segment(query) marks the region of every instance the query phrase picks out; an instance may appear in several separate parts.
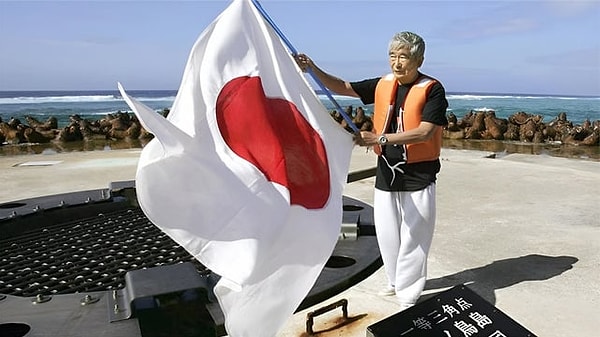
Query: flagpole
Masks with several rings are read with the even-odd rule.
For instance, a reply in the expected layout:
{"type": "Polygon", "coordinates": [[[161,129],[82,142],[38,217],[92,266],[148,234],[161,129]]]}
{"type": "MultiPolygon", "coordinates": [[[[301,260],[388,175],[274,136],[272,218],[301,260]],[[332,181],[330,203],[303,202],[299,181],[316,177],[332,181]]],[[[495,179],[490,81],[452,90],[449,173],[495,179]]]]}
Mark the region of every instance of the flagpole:
{"type": "MultiPolygon", "coordinates": [[[[319,86],[329,99],[334,105],[336,109],[355,133],[360,131],[349,116],[345,112],[338,103],[333,97],[330,92],[319,79],[315,74],[311,68],[309,68],[308,72],[314,80],[319,86]]],[[[279,36],[291,52],[294,57],[298,54],[297,50],[293,46],[262,7],[258,1],[259,0],[251,0],[263,17],[271,26],[279,36]]]]}

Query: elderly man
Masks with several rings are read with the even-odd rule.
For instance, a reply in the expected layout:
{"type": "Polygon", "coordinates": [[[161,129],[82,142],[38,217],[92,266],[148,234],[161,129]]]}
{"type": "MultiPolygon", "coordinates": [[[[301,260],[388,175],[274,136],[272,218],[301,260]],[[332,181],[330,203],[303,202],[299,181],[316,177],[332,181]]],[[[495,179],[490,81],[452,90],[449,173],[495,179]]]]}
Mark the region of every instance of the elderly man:
{"type": "Polygon", "coordinates": [[[373,146],[378,156],[374,196],[374,219],[378,242],[389,284],[380,294],[396,296],[402,310],[415,304],[424,289],[427,272],[427,259],[433,235],[436,215],[436,177],[441,167],[439,159],[441,148],[443,126],[447,124],[446,111],[448,106],[443,85],[437,80],[418,71],[424,61],[425,43],[421,37],[411,32],[402,32],[394,35],[389,44],[389,62],[391,74],[356,82],[345,81],[322,70],[305,54],[296,55],[296,61],[303,71],[311,70],[327,88],[337,94],[360,98],[364,104],[374,104],[374,131],[362,131],[356,134],[355,141],[359,146],[373,146]]]}

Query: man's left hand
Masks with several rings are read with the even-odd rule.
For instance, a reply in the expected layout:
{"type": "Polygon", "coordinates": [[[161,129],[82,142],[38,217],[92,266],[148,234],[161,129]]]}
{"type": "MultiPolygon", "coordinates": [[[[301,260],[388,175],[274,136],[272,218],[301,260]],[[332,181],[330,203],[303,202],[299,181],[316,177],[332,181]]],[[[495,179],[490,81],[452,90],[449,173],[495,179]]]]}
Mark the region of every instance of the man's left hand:
{"type": "Polygon", "coordinates": [[[378,138],[376,134],[372,132],[366,131],[361,131],[354,134],[354,141],[356,145],[363,146],[372,146],[377,144],[377,140],[378,138]]]}

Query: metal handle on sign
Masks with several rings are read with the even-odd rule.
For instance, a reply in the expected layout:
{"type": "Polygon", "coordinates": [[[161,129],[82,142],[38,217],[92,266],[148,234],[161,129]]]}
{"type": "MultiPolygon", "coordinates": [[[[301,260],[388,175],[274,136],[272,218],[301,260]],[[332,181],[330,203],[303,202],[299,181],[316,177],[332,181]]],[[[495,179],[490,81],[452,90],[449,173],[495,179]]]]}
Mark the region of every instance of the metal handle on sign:
{"type": "Polygon", "coordinates": [[[318,309],[307,314],[306,326],[306,330],[309,335],[314,335],[313,325],[314,321],[314,317],[318,316],[334,309],[341,306],[342,307],[343,317],[344,319],[348,319],[348,308],[347,310],[348,303],[348,299],[342,299],[338,301],[318,309]]]}

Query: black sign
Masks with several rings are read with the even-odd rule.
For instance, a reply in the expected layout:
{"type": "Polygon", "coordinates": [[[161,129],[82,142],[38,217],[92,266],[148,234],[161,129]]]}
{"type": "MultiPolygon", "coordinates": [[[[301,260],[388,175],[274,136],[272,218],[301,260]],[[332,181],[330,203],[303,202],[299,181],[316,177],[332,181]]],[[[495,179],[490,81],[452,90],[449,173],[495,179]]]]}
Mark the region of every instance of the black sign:
{"type": "Polygon", "coordinates": [[[459,285],[441,293],[425,301],[367,327],[367,337],[486,337],[536,337],[536,336],[464,285],[459,285]]]}

